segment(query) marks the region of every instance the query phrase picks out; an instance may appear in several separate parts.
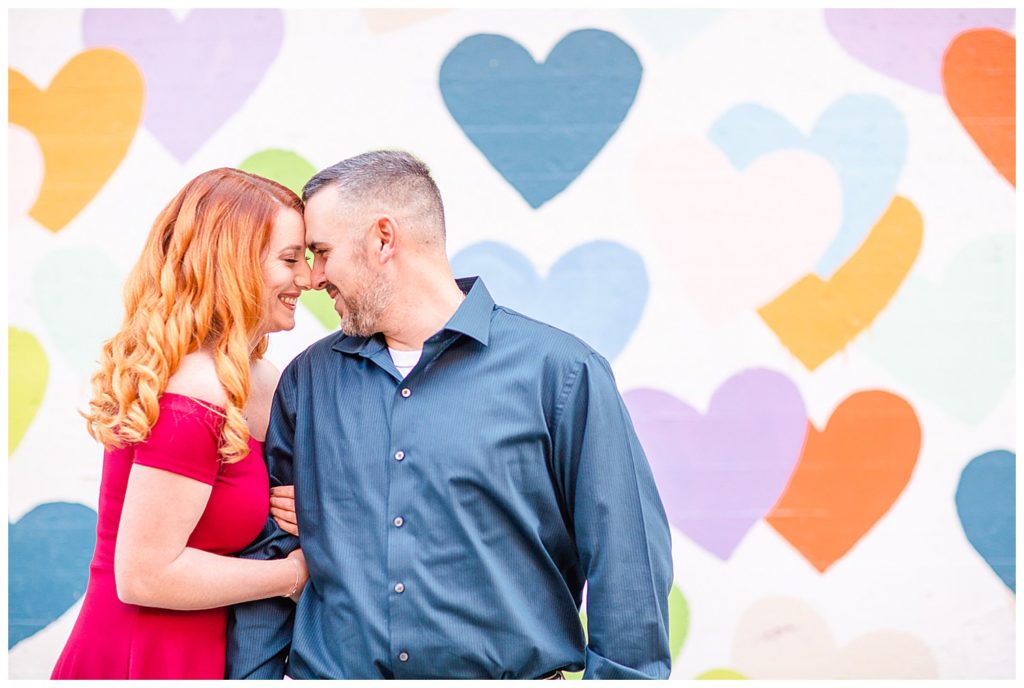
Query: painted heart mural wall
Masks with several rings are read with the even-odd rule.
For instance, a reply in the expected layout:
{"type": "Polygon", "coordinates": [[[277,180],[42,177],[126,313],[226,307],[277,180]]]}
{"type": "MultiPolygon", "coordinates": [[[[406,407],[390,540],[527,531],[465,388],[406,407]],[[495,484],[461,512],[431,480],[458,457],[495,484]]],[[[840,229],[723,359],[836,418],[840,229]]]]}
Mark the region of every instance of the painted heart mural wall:
{"type": "MultiPolygon", "coordinates": [[[[297,191],[317,169],[374,148],[407,149],[430,165],[445,202],[450,260],[457,275],[481,275],[498,302],[582,337],[611,362],[672,527],[675,582],[669,602],[673,678],[1012,678],[1015,674],[1016,505],[1015,272],[1015,11],[966,9],[900,10],[475,10],[81,9],[9,11],[8,87],[8,626],[10,678],[47,678],[80,608],[94,541],[102,453],[79,418],[101,345],[122,321],[121,287],[158,212],[187,180],[212,167],[235,166],[275,179],[297,191]]],[[[293,330],[273,336],[268,356],[280,368],[339,323],[324,293],[306,292],[293,330]]]]}

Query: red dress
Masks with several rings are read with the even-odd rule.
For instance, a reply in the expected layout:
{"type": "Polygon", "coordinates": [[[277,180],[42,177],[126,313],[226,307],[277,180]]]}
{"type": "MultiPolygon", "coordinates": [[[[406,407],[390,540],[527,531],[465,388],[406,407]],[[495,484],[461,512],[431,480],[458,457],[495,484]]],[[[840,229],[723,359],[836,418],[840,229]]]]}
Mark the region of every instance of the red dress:
{"type": "Polygon", "coordinates": [[[220,463],[217,452],[222,419],[213,406],[187,396],[165,393],[160,400],[160,415],[146,442],[105,452],[98,509],[97,540],[83,605],[68,641],[52,672],[52,679],[223,679],[225,671],[227,607],[196,611],[176,611],[125,604],[117,598],[114,575],[114,549],[129,473],[133,463],[159,468],[181,474],[213,486],[207,506],[188,541],[188,546],[223,555],[238,552],[258,536],[269,514],[269,484],[260,442],[250,438],[250,453],[234,465],[220,463]]]}

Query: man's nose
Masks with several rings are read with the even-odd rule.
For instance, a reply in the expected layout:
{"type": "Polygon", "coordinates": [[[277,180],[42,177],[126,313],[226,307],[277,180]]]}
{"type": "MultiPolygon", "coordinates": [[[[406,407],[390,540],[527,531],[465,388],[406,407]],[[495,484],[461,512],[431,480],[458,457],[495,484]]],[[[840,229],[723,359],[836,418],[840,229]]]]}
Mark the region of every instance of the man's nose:
{"type": "Polygon", "coordinates": [[[326,286],[327,282],[322,264],[318,260],[314,259],[314,260],[311,272],[311,281],[313,289],[322,289],[326,286]]]}
{"type": "Polygon", "coordinates": [[[312,272],[307,262],[299,270],[293,282],[302,290],[306,290],[310,289],[312,280],[312,272]]]}

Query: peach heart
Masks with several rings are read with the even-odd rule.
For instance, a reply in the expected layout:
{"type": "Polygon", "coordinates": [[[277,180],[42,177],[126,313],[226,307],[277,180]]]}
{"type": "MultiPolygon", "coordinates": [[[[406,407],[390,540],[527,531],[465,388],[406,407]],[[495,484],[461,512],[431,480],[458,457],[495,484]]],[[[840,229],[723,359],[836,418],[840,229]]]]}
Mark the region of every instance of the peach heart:
{"type": "Polygon", "coordinates": [[[802,151],[783,151],[762,156],[742,171],[737,171],[719,149],[707,142],[677,139],[664,141],[639,156],[636,176],[637,194],[659,248],[677,267],[691,297],[710,320],[722,320],[771,298],[813,267],[838,230],[842,219],[840,184],[835,170],[821,157],[802,151]]]}

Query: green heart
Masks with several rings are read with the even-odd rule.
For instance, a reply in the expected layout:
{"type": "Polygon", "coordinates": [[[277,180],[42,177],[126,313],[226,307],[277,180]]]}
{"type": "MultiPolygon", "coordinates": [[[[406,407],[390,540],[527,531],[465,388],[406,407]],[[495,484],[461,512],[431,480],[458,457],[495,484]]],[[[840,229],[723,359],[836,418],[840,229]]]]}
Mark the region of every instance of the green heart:
{"type": "Polygon", "coordinates": [[[9,348],[9,457],[13,454],[41,405],[45,394],[48,377],[48,362],[45,352],[35,337],[30,333],[10,326],[8,330],[9,348]]]}
{"type": "Polygon", "coordinates": [[[970,424],[978,423],[998,404],[1013,381],[1015,370],[1015,236],[1001,234],[985,236],[967,245],[953,259],[940,283],[936,284],[918,275],[911,275],[888,307],[876,320],[869,335],[858,339],[858,345],[881,365],[915,392],[939,405],[952,415],[970,424]]]}
{"type": "Polygon", "coordinates": [[[291,151],[280,149],[267,149],[251,155],[240,164],[239,168],[247,172],[268,178],[282,184],[300,196],[303,186],[316,172],[316,168],[301,156],[291,151]]]}
{"type": "Polygon", "coordinates": [[[716,668],[704,672],[696,677],[699,680],[748,680],[748,677],[741,673],[730,669],[716,668]]]}
{"type": "MultiPolygon", "coordinates": [[[[319,321],[324,327],[330,331],[338,330],[340,324],[340,319],[334,306],[334,302],[327,294],[324,290],[308,290],[303,292],[300,297],[300,301],[319,321]]],[[[312,257],[307,255],[307,261],[312,257]]]]}
{"type": "MultiPolygon", "coordinates": [[[[688,603],[677,585],[673,583],[668,599],[669,617],[669,641],[672,660],[674,664],[688,634],[689,616],[688,603]]],[[[584,672],[579,672],[565,672],[565,678],[572,680],[581,680],[584,672]]],[[[586,637],[587,631],[587,617],[585,611],[580,611],[580,618],[586,637]]]]}
{"type": "MultiPolygon", "coordinates": [[[[253,154],[239,165],[242,170],[274,180],[300,195],[304,185],[316,172],[316,168],[301,156],[291,151],[280,149],[268,149],[253,154]]],[[[318,320],[325,328],[331,331],[338,329],[340,322],[332,300],[323,290],[310,290],[302,293],[300,301],[318,320]]],[[[311,255],[307,252],[307,262],[311,261],[311,255]]]]}

